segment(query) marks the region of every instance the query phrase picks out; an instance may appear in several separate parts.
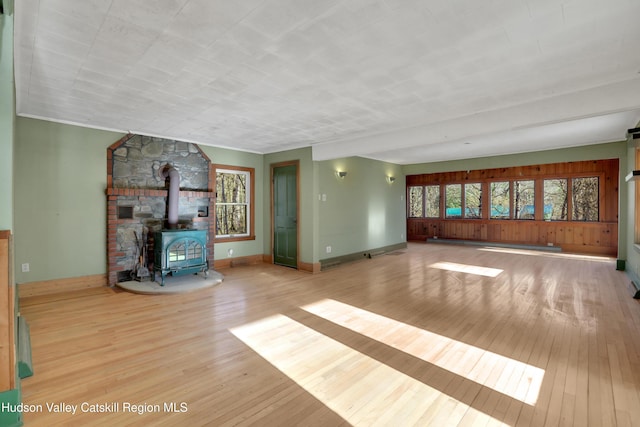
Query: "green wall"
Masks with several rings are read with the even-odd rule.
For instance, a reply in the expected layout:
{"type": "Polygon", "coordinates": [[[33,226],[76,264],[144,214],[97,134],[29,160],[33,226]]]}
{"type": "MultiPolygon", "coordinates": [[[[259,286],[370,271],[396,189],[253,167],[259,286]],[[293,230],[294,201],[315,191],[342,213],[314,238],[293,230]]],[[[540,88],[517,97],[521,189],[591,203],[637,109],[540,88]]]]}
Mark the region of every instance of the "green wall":
{"type": "MultiPolygon", "coordinates": [[[[13,59],[13,16],[2,14],[0,18],[0,230],[10,230],[15,233],[14,228],[14,160],[15,130],[15,101],[13,59]]],[[[21,395],[20,382],[16,371],[17,388],[0,392],[0,403],[7,403],[14,405],[21,403],[21,395]]],[[[0,426],[22,426],[22,413],[0,411],[0,426]]],[[[17,337],[17,321],[15,334],[17,337]]]]}
{"type": "Polygon", "coordinates": [[[299,239],[299,261],[307,263],[318,262],[317,251],[314,244],[317,239],[318,232],[317,211],[317,204],[314,195],[317,187],[315,175],[315,167],[312,157],[311,148],[304,148],[288,151],[268,154],[264,155],[264,168],[262,183],[264,197],[263,208],[264,215],[263,219],[264,235],[263,254],[272,254],[271,217],[270,205],[271,201],[271,188],[270,183],[271,165],[283,162],[298,160],[300,168],[299,172],[300,186],[299,190],[300,198],[299,202],[300,214],[298,222],[300,232],[299,239]]]}
{"type": "Polygon", "coordinates": [[[400,166],[369,159],[354,157],[318,162],[312,161],[312,148],[305,148],[265,155],[263,188],[264,192],[264,227],[265,231],[264,254],[271,254],[270,179],[272,164],[295,160],[300,161],[300,237],[300,262],[317,263],[321,260],[378,248],[406,241],[405,224],[404,178],[400,166]],[[349,171],[344,179],[336,178],[336,169],[349,171]],[[395,184],[390,184],[385,180],[388,175],[396,177],[395,184]],[[326,246],[331,246],[331,253],[326,252],[326,246]]]}
{"type": "Polygon", "coordinates": [[[265,235],[264,254],[270,254],[271,250],[270,185],[271,164],[295,160],[300,161],[300,261],[308,263],[317,263],[321,260],[378,248],[406,241],[404,177],[400,166],[369,159],[354,157],[318,162],[312,161],[311,147],[265,155],[264,187],[265,235]],[[336,178],[336,169],[348,171],[348,175],[343,179],[336,178]],[[397,180],[391,185],[386,180],[386,176],[394,176],[397,180]],[[331,253],[327,253],[326,247],[331,245],[331,253]]]}
{"type": "Polygon", "coordinates": [[[2,14],[0,18],[0,154],[0,230],[13,230],[13,202],[14,189],[13,184],[13,173],[15,110],[14,76],[13,69],[13,17],[2,14]]]}
{"type": "Polygon", "coordinates": [[[15,169],[15,247],[16,281],[20,283],[106,273],[106,148],[121,138],[122,134],[26,118],[18,118],[16,124],[15,169]],[[23,263],[30,263],[30,272],[24,274],[20,268],[23,263]]]}
{"type": "Polygon", "coordinates": [[[400,166],[388,163],[357,157],[318,162],[318,189],[315,200],[319,203],[318,212],[319,233],[316,246],[321,260],[346,255],[406,242],[406,210],[404,177],[400,166]],[[335,175],[338,170],[347,172],[347,176],[341,179],[335,175]],[[392,183],[387,182],[387,176],[394,176],[397,180],[392,183]],[[326,251],[330,245],[331,252],[326,251]]]}

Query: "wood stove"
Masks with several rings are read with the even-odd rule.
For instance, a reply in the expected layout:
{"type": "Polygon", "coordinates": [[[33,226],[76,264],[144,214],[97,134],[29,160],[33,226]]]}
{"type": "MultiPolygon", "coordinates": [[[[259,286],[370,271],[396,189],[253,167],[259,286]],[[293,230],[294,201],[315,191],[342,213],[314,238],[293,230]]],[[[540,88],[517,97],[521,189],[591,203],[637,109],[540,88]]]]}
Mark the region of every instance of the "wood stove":
{"type": "Polygon", "coordinates": [[[169,273],[173,276],[187,274],[195,274],[202,271],[206,277],[208,269],[208,265],[206,252],[207,230],[177,229],[175,230],[164,230],[154,233],[154,271],[160,273],[161,277],[161,285],[164,286],[164,279],[169,273]]]}

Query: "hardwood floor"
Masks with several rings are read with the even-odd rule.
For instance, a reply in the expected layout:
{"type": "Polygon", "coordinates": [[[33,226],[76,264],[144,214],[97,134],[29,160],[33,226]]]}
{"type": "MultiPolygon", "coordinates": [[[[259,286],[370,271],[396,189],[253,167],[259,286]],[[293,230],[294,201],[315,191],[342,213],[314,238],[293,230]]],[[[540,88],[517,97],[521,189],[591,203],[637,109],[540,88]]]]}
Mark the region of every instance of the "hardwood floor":
{"type": "Polygon", "coordinates": [[[365,260],[314,275],[271,265],[246,266],[222,270],[226,280],[219,286],[190,294],[153,296],[132,294],[104,287],[21,299],[21,311],[30,324],[35,376],[23,380],[23,400],[39,412],[24,414],[25,426],[99,426],[254,425],[269,426],[424,425],[597,426],[631,426],[640,424],[640,303],[632,299],[627,275],[615,270],[615,260],[534,252],[416,243],[404,251],[365,260]],[[76,406],[76,414],[51,412],[46,404],[63,403],[76,406]]]}

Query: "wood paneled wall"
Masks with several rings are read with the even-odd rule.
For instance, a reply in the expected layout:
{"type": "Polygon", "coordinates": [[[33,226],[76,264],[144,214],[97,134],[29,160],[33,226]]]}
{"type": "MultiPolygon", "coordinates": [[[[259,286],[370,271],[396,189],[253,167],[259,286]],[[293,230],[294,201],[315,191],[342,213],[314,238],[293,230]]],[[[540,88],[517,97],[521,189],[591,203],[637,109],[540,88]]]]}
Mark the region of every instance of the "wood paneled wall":
{"type": "Polygon", "coordinates": [[[16,376],[15,371],[16,362],[15,357],[15,304],[14,288],[11,267],[12,263],[11,252],[11,232],[4,230],[0,230],[0,392],[14,389],[16,376]]]}
{"type": "Polygon", "coordinates": [[[491,219],[463,219],[407,218],[407,236],[409,240],[424,240],[432,237],[505,243],[560,246],[564,251],[600,254],[616,256],[618,245],[618,203],[619,159],[604,160],[586,161],[467,171],[449,172],[406,176],[406,186],[475,182],[486,183],[493,181],[520,180],[536,180],[536,189],[541,189],[543,180],[549,178],[568,178],[590,176],[600,176],[600,222],[491,219]]]}

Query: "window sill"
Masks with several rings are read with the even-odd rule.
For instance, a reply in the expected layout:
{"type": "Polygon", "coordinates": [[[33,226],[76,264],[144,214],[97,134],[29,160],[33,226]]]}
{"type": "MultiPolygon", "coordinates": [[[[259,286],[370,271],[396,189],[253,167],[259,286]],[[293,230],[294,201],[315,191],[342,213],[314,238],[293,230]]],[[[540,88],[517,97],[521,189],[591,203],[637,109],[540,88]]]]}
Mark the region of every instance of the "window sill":
{"type": "Polygon", "coordinates": [[[214,243],[223,243],[240,241],[244,241],[255,240],[255,235],[252,235],[248,236],[227,237],[219,238],[214,238],[214,243]]]}

